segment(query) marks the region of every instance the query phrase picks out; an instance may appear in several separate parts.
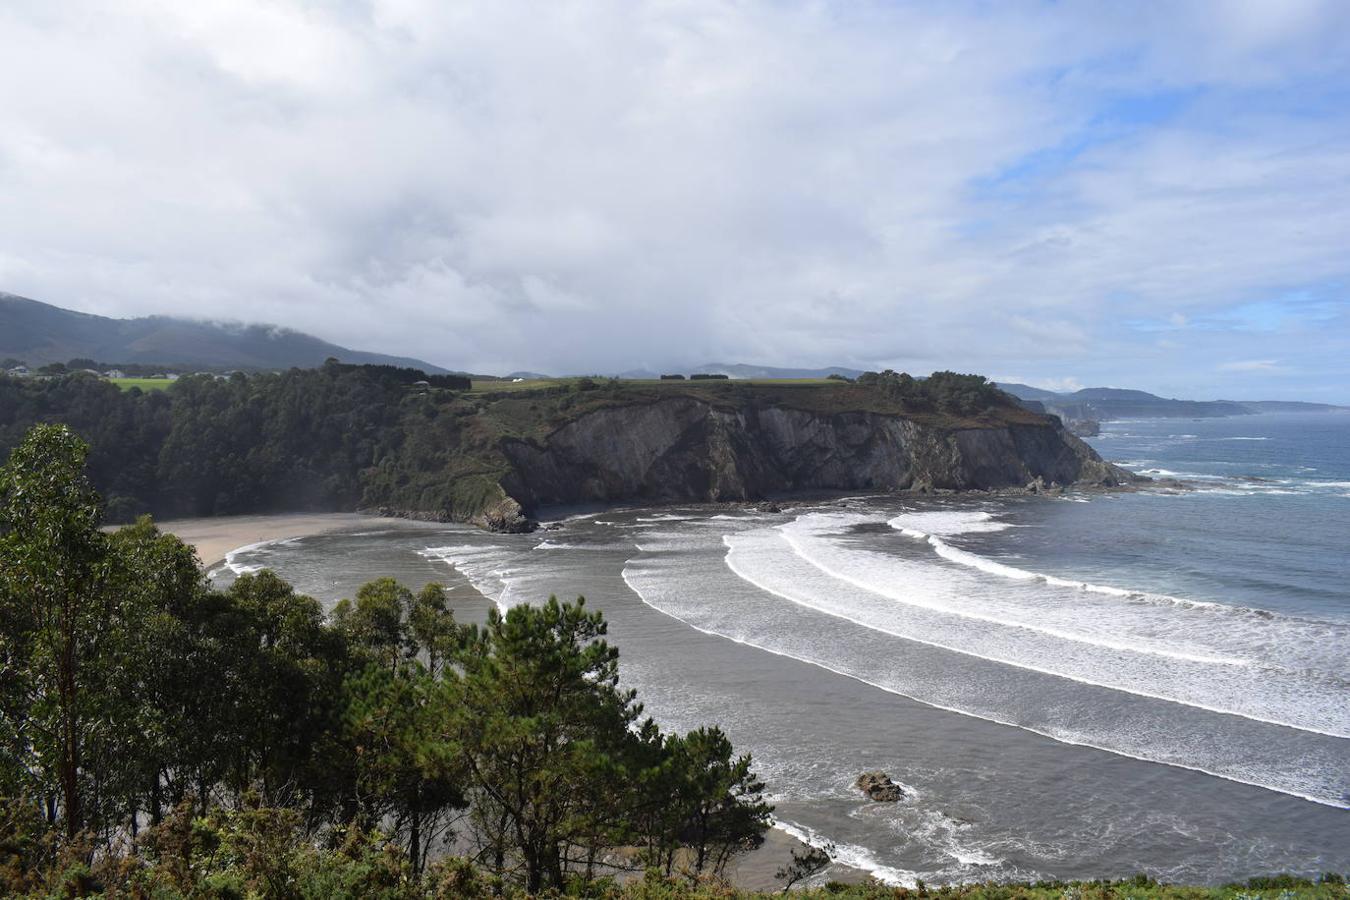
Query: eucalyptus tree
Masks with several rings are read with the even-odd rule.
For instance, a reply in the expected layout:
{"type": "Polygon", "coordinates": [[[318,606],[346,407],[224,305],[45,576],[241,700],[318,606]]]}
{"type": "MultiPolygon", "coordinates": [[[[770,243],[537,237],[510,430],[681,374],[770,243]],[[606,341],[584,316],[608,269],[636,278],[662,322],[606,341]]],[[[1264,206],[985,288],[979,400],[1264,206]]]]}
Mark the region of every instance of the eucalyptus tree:
{"type": "Polygon", "coordinates": [[[43,796],[49,821],[59,819],[71,839],[84,828],[91,785],[85,751],[93,736],[116,726],[100,688],[116,597],[106,589],[107,538],[100,530],[100,499],[83,473],[89,447],[64,425],[39,425],[16,447],[0,473],[0,602],[5,638],[1,694],[5,699],[7,769],[43,796]]]}

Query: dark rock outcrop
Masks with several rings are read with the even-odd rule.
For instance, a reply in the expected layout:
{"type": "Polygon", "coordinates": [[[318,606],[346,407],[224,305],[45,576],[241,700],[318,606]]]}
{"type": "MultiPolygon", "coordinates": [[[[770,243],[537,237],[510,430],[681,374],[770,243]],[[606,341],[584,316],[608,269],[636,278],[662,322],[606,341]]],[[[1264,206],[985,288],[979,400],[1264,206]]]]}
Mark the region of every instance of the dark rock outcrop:
{"type": "Polygon", "coordinates": [[[860,774],[854,785],[872,800],[879,802],[895,802],[901,800],[904,796],[904,790],[898,785],[885,773],[880,771],[871,771],[860,774]]]}
{"type": "Polygon", "coordinates": [[[538,522],[525,515],[519,502],[511,497],[507,497],[486,508],[471,522],[489,531],[505,533],[526,533],[534,531],[538,526],[538,522]]]}
{"type": "Polygon", "coordinates": [[[730,409],[687,396],[650,403],[608,407],[581,416],[557,428],[544,441],[506,440],[501,448],[511,467],[500,483],[508,498],[517,502],[516,516],[547,506],[588,503],[745,501],[812,490],[986,490],[1042,484],[1115,486],[1132,480],[1130,474],[1106,462],[1054,418],[978,427],[940,427],[902,416],[860,411],[821,413],[775,405],[750,405],[730,409]]]}

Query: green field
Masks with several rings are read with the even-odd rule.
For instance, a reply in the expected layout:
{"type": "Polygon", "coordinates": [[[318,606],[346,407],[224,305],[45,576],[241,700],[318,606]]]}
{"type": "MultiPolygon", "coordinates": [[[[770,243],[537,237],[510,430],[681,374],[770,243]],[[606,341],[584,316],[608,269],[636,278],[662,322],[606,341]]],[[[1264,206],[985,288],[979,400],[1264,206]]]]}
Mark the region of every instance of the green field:
{"type": "Polygon", "coordinates": [[[563,385],[575,379],[534,379],[515,382],[508,380],[494,380],[472,379],[471,384],[471,391],[481,393],[492,393],[506,391],[513,391],[532,390],[563,385]]]}
{"type": "Polygon", "coordinates": [[[168,379],[158,378],[117,378],[108,380],[123,390],[127,390],[133,387],[139,388],[143,391],[167,389],[174,382],[168,379]]]}

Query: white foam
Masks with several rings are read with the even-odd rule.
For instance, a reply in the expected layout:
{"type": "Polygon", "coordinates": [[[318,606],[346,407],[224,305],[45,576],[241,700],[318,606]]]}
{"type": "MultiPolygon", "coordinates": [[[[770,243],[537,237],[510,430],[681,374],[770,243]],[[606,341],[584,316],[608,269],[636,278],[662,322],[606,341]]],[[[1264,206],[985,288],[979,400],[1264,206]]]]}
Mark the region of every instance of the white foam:
{"type": "Polygon", "coordinates": [[[1010,523],[999,520],[992,514],[986,511],[945,511],[909,512],[890,519],[888,523],[894,529],[923,535],[949,535],[975,533],[996,532],[1013,527],[1010,523]]]}
{"type": "Polygon", "coordinates": [[[871,851],[861,846],[833,841],[808,826],[774,817],[772,825],[794,838],[817,849],[832,849],[831,857],[832,861],[867,872],[882,882],[896,886],[914,887],[917,883],[918,873],[887,866],[881,863],[871,851]]]}
{"type": "MultiPolygon", "coordinates": [[[[999,664],[957,654],[943,659],[920,643],[898,644],[888,653],[870,639],[835,629],[827,621],[803,621],[793,608],[737,579],[706,552],[684,552],[631,559],[622,572],[623,579],[644,603],[700,632],[799,661],[932,707],[1035,733],[1068,744],[1090,747],[1134,759],[1188,769],[1334,806],[1347,806],[1341,776],[1346,759],[1344,746],[1336,739],[1231,716],[1202,712],[1183,714],[1184,707],[1142,699],[1143,706],[1055,687],[1050,676],[1028,672],[1029,681],[1012,670],[995,671],[999,664]]],[[[1086,684],[1082,691],[1101,690],[1086,684]]]]}
{"type": "Polygon", "coordinates": [[[1031,595],[1014,598],[990,591],[967,577],[953,577],[933,568],[866,551],[836,550],[829,541],[813,540],[785,529],[760,529],[726,537],[728,567],[745,581],[792,602],[892,636],[1089,685],[1334,736],[1350,737],[1350,709],[1336,707],[1345,687],[1248,661],[1264,645],[1236,643],[1237,653],[1196,642],[1183,626],[1178,632],[1175,614],[1138,616],[1139,611],[1066,607],[1031,595]]]}
{"type": "Polygon", "coordinates": [[[424,557],[437,560],[452,566],[467,578],[474,589],[491,600],[503,611],[514,605],[510,600],[511,570],[505,564],[515,553],[507,548],[490,544],[463,544],[426,548],[418,552],[424,557]]]}
{"type": "Polygon", "coordinates": [[[589,551],[619,549],[619,544],[583,544],[560,541],[545,540],[533,546],[533,550],[589,551]]]}
{"type": "MultiPolygon", "coordinates": [[[[1149,592],[1069,579],[1010,566],[955,547],[935,535],[940,534],[953,535],[1001,530],[982,519],[971,519],[976,525],[965,530],[958,530],[959,524],[955,518],[946,520],[947,530],[934,533],[904,526],[913,524],[914,516],[901,516],[889,520],[889,525],[909,537],[924,540],[932,546],[938,555],[950,561],[991,574],[1020,581],[1035,582],[1113,597],[1193,608],[1204,608],[1227,612],[1258,613],[1246,608],[1149,592]]],[[[1260,615],[1266,618],[1267,614],[1261,610],[1260,615]]]]}
{"type": "Polygon", "coordinates": [[[258,542],[237,548],[226,553],[223,565],[230,570],[234,575],[255,574],[265,569],[264,565],[251,565],[238,562],[240,556],[257,553],[264,550],[270,546],[282,543],[282,539],[276,539],[258,542]]]}

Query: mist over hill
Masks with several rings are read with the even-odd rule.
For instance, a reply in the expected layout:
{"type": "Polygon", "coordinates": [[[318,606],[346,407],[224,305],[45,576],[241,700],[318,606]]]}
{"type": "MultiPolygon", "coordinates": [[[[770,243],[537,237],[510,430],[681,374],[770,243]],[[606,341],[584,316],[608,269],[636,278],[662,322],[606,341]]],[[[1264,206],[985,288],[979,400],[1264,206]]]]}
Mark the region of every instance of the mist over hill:
{"type": "Polygon", "coordinates": [[[233,324],[164,316],[119,319],[78,312],[0,291],[0,358],[9,357],[36,366],[82,357],[112,364],[140,363],[208,368],[273,369],[319,366],[330,356],[355,364],[381,364],[418,368],[434,374],[448,371],[417,359],[353,350],[298,331],[267,324],[233,324]]]}
{"type": "MultiPolygon", "coordinates": [[[[862,370],[843,367],[803,368],[766,366],[735,363],[710,362],[684,370],[678,369],[665,371],[682,374],[703,373],[724,375],[734,379],[785,379],[824,378],[834,374],[854,379],[859,375],[864,374],[862,370]]],[[[642,368],[619,373],[620,378],[656,378],[661,374],[642,368]]]]}

